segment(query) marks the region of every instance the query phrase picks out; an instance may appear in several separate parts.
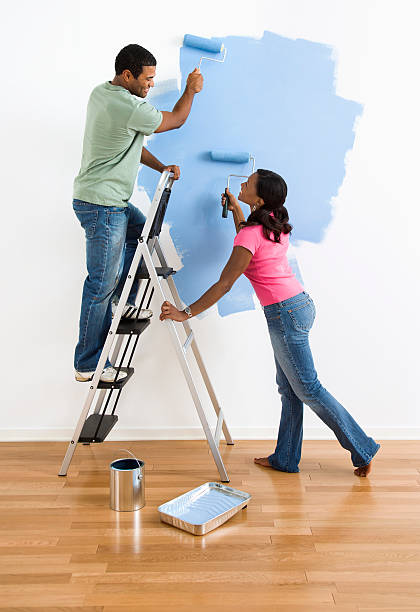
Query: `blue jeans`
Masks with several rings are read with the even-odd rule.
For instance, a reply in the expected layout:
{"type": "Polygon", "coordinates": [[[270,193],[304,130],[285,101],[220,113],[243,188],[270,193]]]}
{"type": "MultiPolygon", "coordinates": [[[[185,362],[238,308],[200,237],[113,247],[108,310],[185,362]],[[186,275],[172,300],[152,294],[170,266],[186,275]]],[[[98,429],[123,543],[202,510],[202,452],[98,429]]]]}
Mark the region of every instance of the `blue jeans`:
{"type": "Polygon", "coordinates": [[[277,374],[276,380],[282,403],[281,417],[276,448],[273,454],[268,457],[272,467],[285,472],[299,472],[303,432],[303,404],[308,405],[334,433],[342,447],[350,451],[352,463],[357,468],[369,463],[380,447],[372,438],[368,437],[342,405],[322,386],[317,376],[309,344],[309,333],[315,318],[315,307],[313,301],[305,291],[291,298],[265,307],[264,312],[266,317],[275,359],[277,374]]]}
{"type": "MultiPolygon", "coordinates": [[[[81,372],[95,371],[110,327],[112,318],[111,307],[112,296],[120,296],[140,237],[145,223],[145,216],[129,202],[128,207],[102,206],[73,199],[74,211],[86,234],[86,258],[88,275],[84,282],[79,329],[79,340],[75,350],[74,365],[75,369],[81,372]]],[[[127,303],[134,304],[138,288],[138,281],[134,281],[127,303]]],[[[108,359],[105,367],[110,365],[108,359]]]]}

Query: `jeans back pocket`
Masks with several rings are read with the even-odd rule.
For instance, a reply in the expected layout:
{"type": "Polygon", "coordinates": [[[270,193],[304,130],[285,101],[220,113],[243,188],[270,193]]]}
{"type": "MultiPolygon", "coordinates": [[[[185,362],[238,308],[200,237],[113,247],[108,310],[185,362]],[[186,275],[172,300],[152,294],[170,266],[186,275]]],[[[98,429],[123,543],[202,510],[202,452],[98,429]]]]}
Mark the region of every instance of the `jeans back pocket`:
{"type": "Polygon", "coordinates": [[[85,231],[86,238],[89,239],[93,237],[95,233],[98,217],[98,210],[85,210],[83,211],[75,209],[75,213],[82,227],[85,231]]]}
{"type": "Polygon", "coordinates": [[[309,299],[304,302],[300,303],[293,308],[286,310],[289,316],[293,326],[297,332],[298,331],[309,332],[313,324],[315,317],[316,313],[315,306],[311,298],[307,298],[309,299]]]}

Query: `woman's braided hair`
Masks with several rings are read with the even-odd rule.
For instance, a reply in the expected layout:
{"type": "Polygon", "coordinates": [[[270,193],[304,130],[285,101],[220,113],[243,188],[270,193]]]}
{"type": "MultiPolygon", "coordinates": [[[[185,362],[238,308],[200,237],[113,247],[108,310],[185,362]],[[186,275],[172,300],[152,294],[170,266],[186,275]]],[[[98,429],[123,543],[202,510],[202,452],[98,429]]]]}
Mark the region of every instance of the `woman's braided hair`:
{"type": "Polygon", "coordinates": [[[258,178],[257,183],[257,195],[264,200],[264,204],[249,215],[248,219],[241,223],[241,228],[258,225],[262,225],[263,229],[264,237],[274,242],[280,242],[281,233],[287,234],[291,232],[292,227],[289,223],[289,217],[288,212],[284,205],[287,194],[287,185],[283,178],[278,174],[269,170],[259,169],[257,171],[258,178]]]}

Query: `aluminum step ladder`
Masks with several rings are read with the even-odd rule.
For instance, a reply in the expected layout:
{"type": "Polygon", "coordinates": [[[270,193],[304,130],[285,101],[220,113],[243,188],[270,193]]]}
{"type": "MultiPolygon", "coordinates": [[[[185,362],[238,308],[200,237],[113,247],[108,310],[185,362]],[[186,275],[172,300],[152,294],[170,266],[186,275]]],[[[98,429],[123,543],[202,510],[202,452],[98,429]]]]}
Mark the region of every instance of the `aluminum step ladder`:
{"type": "MultiPolygon", "coordinates": [[[[148,308],[155,292],[161,303],[169,298],[180,310],[182,305],[175,283],[172,277],[175,272],[168,264],[159,242],[159,236],[169,200],[174,179],[170,172],[163,171],[153,198],[148,216],[127,276],[117,308],[93,378],[89,385],[89,390],[72,438],[69,444],[58,476],[66,476],[67,472],[78,442],[84,444],[103,442],[118,420],[115,412],[123,389],[134,373],[131,363],[141,335],[150,324],[150,319],[138,319],[138,313],[142,307],[148,308]],[[138,297],[145,282],[136,318],[122,318],[122,313],[135,278],[140,280],[138,297]],[[100,377],[111,349],[112,353],[110,360],[117,371],[126,373],[126,377],[120,381],[111,383],[100,381],[100,377]],[[163,281],[170,296],[165,295],[163,281]],[[88,415],[95,400],[95,404],[92,414],[88,415]],[[153,264],[153,257],[158,260],[158,265],[153,264]]],[[[220,454],[219,447],[222,431],[227,445],[234,444],[218,401],[197,345],[189,320],[179,323],[166,319],[164,323],[168,328],[176,353],[222,482],[230,481],[220,454]],[[217,417],[217,421],[214,433],[209,425],[187,357],[190,351],[190,357],[194,358],[217,417]],[[182,326],[185,333],[185,341],[181,340],[179,332],[182,326]]]]}

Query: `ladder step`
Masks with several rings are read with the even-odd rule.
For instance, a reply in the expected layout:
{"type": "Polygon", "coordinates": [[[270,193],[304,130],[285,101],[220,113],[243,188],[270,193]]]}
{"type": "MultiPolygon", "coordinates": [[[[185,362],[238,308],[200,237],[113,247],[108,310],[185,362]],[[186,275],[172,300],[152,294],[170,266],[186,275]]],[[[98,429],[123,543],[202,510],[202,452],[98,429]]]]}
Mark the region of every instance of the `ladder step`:
{"type": "MultiPolygon", "coordinates": [[[[166,279],[177,272],[171,267],[155,267],[157,275],[162,277],[166,279]]],[[[135,277],[137,279],[147,279],[150,277],[146,266],[144,263],[138,270],[135,277]]]]}
{"type": "Polygon", "coordinates": [[[91,414],[86,420],[80,435],[78,442],[83,443],[89,443],[93,442],[98,443],[103,442],[118,420],[118,415],[105,414],[103,417],[99,414],[91,414]],[[102,422],[97,434],[94,438],[97,429],[101,419],[102,418],[102,422]]]}
{"type": "Polygon", "coordinates": [[[125,385],[134,373],[134,368],[128,367],[130,368],[122,367],[120,370],[121,373],[125,373],[128,375],[123,379],[116,382],[107,382],[99,381],[97,389],[120,389],[125,386],[125,385]]]}
{"type": "Polygon", "coordinates": [[[150,319],[121,319],[118,327],[116,333],[122,335],[140,335],[150,324],[150,319]]]}

